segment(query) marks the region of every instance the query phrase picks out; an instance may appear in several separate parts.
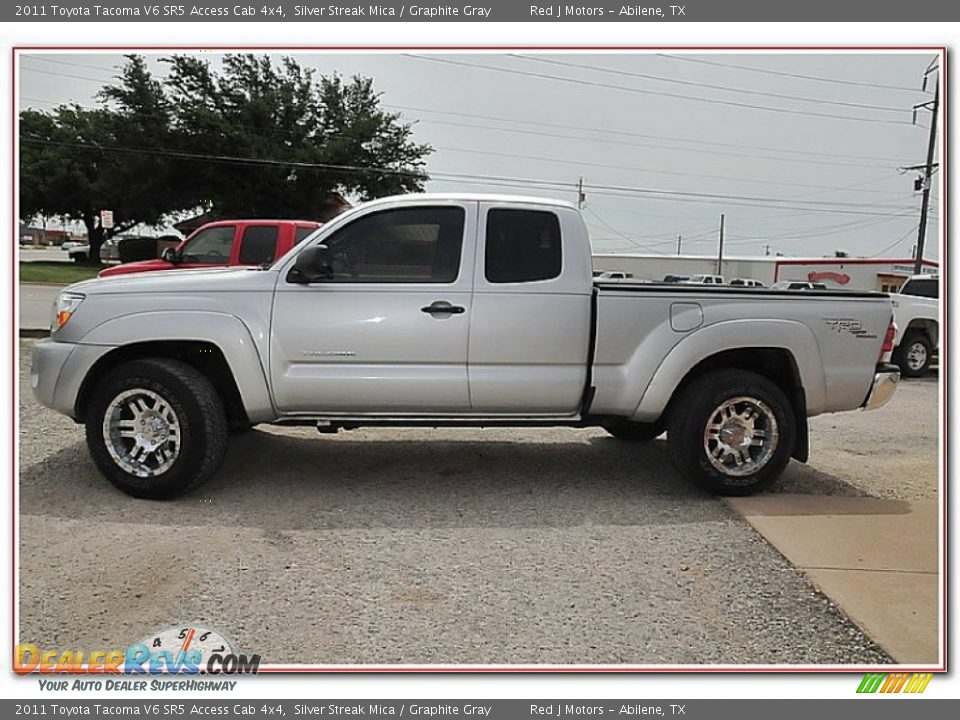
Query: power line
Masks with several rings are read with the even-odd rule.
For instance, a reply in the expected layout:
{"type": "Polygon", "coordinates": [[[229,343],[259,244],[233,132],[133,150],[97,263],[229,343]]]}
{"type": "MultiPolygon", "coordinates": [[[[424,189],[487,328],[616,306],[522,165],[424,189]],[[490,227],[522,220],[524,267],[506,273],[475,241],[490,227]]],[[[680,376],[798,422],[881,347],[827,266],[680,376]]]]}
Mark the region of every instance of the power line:
{"type": "Polygon", "coordinates": [[[584,86],[598,87],[648,96],[660,96],[689,101],[786,114],[845,120],[850,121],[912,126],[912,123],[904,121],[865,117],[859,117],[751,104],[727,100],[711,99],[624,86],[533,72],[474,63],[469,63],[443,58],[405,53],[404,57],[425,61],[537,78],[557,81],[584,86]]]}
{"type": "Polygon", "coordinates": [[[776,71],[764,68],[759,68],[697,58],[660,53],[659,56],[673,60],[728,68],[750,72],[835,84],[901,91],[917,92],[916,88],[859,81],[853,81],[827,77],[781,71],[776,71]]]}
{"type": "Polygon", "coordinates": [[[827,236],[876,226],[896,221],[903,218],[910,218],[913,214],[913,210],[893,216],[863,221],[856,221],[840,225],[826,226],[819,228],[810,228],[797,232],[772,235],[765,234],[754,236],[730,235],[734,240],[730,241],[731,244],[746,244],[759,242],[809,239],[827,236]]]}
{"type": "MultiPolygon", "coordinates": [[[[721,175],[697,172],[693,173],[678,171],[646,168],[588,161],[569,160],[521,154],[445,146],[433,146],[438,150],[471,154],[529,160],[578,166],[625,170],[650,174],[717,179],[763,185],[779,185],[788,187],[811,188],[824,191],[836,191],[849,190],[862,193],[902,196],[902,192],[875,190],[855,190],[852,186],[837,187],[814,184],[761,179],[738,176],[721,175]]],[[[888,175],[879,179],[888,179],[888,175]]],[[[867,182],[879,181],[875,179],[867,182]]]]}
{"type": "MultiPolygon", "coordinates": [[[[574,129],[617,134],[655,139],[662,139],[678,142],[774,151],[778,152],[829,157],[844,157],[856,159],[867,159],[891,162],[902,162],[898,160],[871,156],[849,155],[841,153],[829,153],[810,150],[798,150],[774,147],[687,139],[675,137],[655,135],[604,128],[600,132],[596,128],[539,121],[530,121],[514,118],[484,115],[477,113],[456,112],[398,105],[385,104],[382,106],[397,109],[446,115],[468,117],[570,129],[574,129]]],[[[112,72],[101,66],[59,60],[33,55],[24,58],[50,63],[92,69],[106,73],[112,72]]],[[[548,62],[542,58],[513,54],[512,57],[548,62]]],[[[585,65],[581,67],[611,72],[624,72],[585,65]]],[[[863,107],[881,109],[900,110],[900,108],[864,105],[863,107]]],[[[680,60],[694,60],[690,58],[660,54],[660,56],[680,60]]],[[[811,101],[832,103],[833,101],[810,98],[811,101]]],[[[24,68],[39,72],[50,72],[32,68],[24,68]]],[[[913,88],[900,88],[914,92],[919,92],[913,88]]],[[[118,79],[116,75],[111,75],[110,80],[118,79]]],[[[843,84],[862,84],[839,81],[843,84]]],[[[549,62],[559,64],[559,61],[553,60],[549,62]]],[[[826,81],[833,81],[828,78],[821,78],[826,81]]],[[[52,101],[37,100],[41,102],[54,102],[52,101]]],[[[807,77],[798,74],[797,77],[807,77]]],[[[94,78],[80,78],[92,80],[94,78]]]]}
{"type": "Polygon", "coordinates": [[[693,153],[740,158],[747,158],[780,162],[789,162],[820,166],[854,167],[863,168],[891,169],[891,165],[887,164],[850,163],[800,158],[788,158],[696,148],[670,147],[663,144],[642,143],[604,138],[588,138],[581,136],[548,132],[498,127],[469,123],[441,120],[421,119],[420,122],[512,133],[543,137],[566,139],[614,145],[619,146],[650,148],[662,151],[693,153]]]}
{"type": "MultiPolygon", "coordinates": [[[[106,151],[143,153],[188,160],[317,169],[345,172],[401,175],[427,180],[432,177],[454,179],[515,183],[523,187],[536,186],[540,189],[548,188],[558,191],[563,190],[572,192],[577,187],[577,183],[539,179],[469,174],[418,171],[383,167],[369,167],[220,155],[212,155],[148,148],[139,148],[46,140],[38,137],[21,136],[22,142],[67,147],[77,147],[101,152],[106,151]]],[[[589,184],[592,192],[620,197],[627,195],[651,196],[672,201],[703,202],[715,203],[719,200],[734,204],[795,210],[804,209],[813,211],[881,216],[888,216],[894,213],[876,211],[878,207],[865,204],[833,202],[827,203],[767,197],[672,191],[658,189],[596,184],[589,184]]],[[[890,206],[891,210],[903,210],[908,208],[897,208],[890,206]]]]}
{"type": "Polygon", "coordinates": [[[919,222],[911,227],[908,231],[893,243],[877,253],[868,257],[874,258],[878,257],[891,250],[909,238],[919,227],[919,222]]]}
{"type": "Polygon", "coordinates": [[[638,247],[650,250],[657,253],[661,253],[650,245],[645,245],[634,240],[611,225],[594,211],[593,209],[588,206],[584,210],[598,220],[607,228],[625,240],[638,247]]]}
{"type": "Polygon", "coordinates": [[[36,68],[21,68],[34,72],[49,75],[101,83],[106,82],[101,78],[93,78],[72,74],[64,73],[36,68]]]}
{"type": "Polygon", "coordinates": [[[574,125],[544,121],[535,121],[499,116],[494,116],[471,112],[444,111],[426,108],[384,103],[383,107],[414,112],[444,115],[531,125],[538,127],[551,127],[625,136],[692,144],[726,147],[754,150],[763,150],[780,153],[808,156],[836,157],[865,160],[873,160],[889,163],[904,164],[904,160],[883,157],[848,154],[837,152],[825,152],[808,149],[796,149],[772,146],[724,142],[712,140],[701,140],[613,129],[608,127],[599,128],[590,126],[574,125]]]}
{"type": "MultiPolygon", "coordinates": [[[[59,65],[92,69],[108,73],[118,69],[116,66],[109,68],[102,66],[85,63],[81,63],[63,60],[55,59],[37,54],[20,55],[21,60],[26,59],[59,65]]],[[[63,56],[57,55],[58,58],[63,56]]]]}
{"type": "MultiPolygon", "coordinates": [[[[445,115],[458,116],[534,125],[614,134],[695,144],[765,150],[784,153],[830,157],[845,157],[855,159],[877,160],[901,164],[901,160],[867,156],[820,152],[812,150],[803,150],[712,141],[706,141],[617,130],[605,128],[601,131],[590,127],[540,121],[529,121],[521,119],[462,112],[442,111],[431,109],[398,105],[384,104],[383,107],[445,115]]],[[[39,60],[50,63],[101,70],[108,73],[105,67],[55,60],[29,55],[30,60],[39,60]]],[[[102,80],[72,75],[61,74],[62,76],[94,81],[107,82],[107,77],[102,80]]],[[[32,98],[24,98],[53,105],[60,104],[55,101],[32,98]]],[[[23,67],[27,70],[49,74],[52,72],[35,68],[23,67]]],[[[515,55],[515,57],[534,60],[528,56],[515,55]]],[[[111,76],[108,80],[116,80],[119,76],[111,76]]],[[[599,70],[606,70],[602,68],[595,68],[599,70]]]]}
{"type": "MultiPolygon", "coordinates": [[[[887,164],[867,163],[851,163],[803,158],[787,158],[747,153],[740,153],[696,148],[672,147],[659,143],[642,143],[549,132],[490,126],[481,124],[420,118],[415,122],[421,122],[534,136],[577,140],[583,142],[589,142],[622,146],[650,148],[663,151],[670,151],[764,160],[827,166],[888,169],[893,165],[900,165],[902,161],[890,159],[887,164]]],[[[610,130],[599,131],[591,128],[578,128],[594,132],[603,132],[607,135],[631,135],[656,139],[659,136],[610,130]]],[[[440,114],[452,114],[394,105],[385,105],[383,107],[407,109],[420,112],[434,112],[440,114]]],[[[33,98],[23,98],[37,102],[57,104],[53,101],[33,98]]],[[[96,109],[96,106],[87,106],[71,103],[86,109],[96,109]]],[[[338,132],[333,135],[352,137],[349,133],[338,132]]],[[[510,120],[502,120],[506,122],[521,122],[537,125],[533,122],[510,120]]],[[[777,152],[802,152],[769,148],[777,152]]],[[[264,128],[255,128],[251,126],[241,126],[263,132],[264,128]]],[[[544,125],[564,127],[551,122],[544,125]]],[[[803,154],[818,155],[822,153],[811,152],[803,154]]],[[[697,141],[679,140],[676,141],[692,143],[697,141]]],[[[714,143],[718,145],[728,145],[724,143],[714,143]]]]}
{"type": "MultiPolygon", "coordinates": [[[[658,199],[673,202],[685,202],[742,207],[760,207],[775,210],[806,210],[802,215],[807,215],[812,212],[823,213],[875,216],[893,216],[899,214],[895,213],[861,210],[841,209],[830,207],[814,207],[800,208],[789,205],[777,205],[770,202],[756,202],[742,201],[735,199],[726,199],[721,203],[714,199],[706,199],[695,197],[671,197],[658,192],[658,199]]],[[[623,188],[608,188],[591,185],[591,194],[622,198],[651,192],[643,189],[623,188]]]]}
{"type": "Polygon", "coordinates": [[[853,108],[902,113],[906,110],[901,106],[884,106],[832,100],[760,91],[666,77],[632,71],[621,70],[592,65],[566,62],[558,60],[532,56],[508,53],[508,56],[529,61],[565,67],[575,68],[629,77],[634,77],[655,81],[716,90],[788,100],[853,108]]]}

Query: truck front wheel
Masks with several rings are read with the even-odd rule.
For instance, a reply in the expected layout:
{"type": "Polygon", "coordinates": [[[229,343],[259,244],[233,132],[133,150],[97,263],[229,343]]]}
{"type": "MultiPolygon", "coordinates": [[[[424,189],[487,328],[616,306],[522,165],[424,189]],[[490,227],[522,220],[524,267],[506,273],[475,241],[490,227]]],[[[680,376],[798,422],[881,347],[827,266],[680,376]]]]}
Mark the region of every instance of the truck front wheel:
{"type": "Polygon", "coordinates": [[[705,373],[684,387],[671,410],[668,424],[669,452],[672,462],[681,474],[714,492],[725,495],[746,495],[762,490],[779,477],[793,453],[796,435],[796,424],[790,404],[783,392],[769,379],[752,372],[725,369],[705,373]]]}
{"type": "Polygon", "coordinates": [[[130,361],[111,371],[94,390],[85,420],[87,444],[97,467],[113,485],[131,496],[149,499],[169,499],[190,491],[207,479],[218,469],[224,457],[227,444],[227,421],[221,400],[209,380],[190,365],[176,360],[158,358],[130,361]]]}

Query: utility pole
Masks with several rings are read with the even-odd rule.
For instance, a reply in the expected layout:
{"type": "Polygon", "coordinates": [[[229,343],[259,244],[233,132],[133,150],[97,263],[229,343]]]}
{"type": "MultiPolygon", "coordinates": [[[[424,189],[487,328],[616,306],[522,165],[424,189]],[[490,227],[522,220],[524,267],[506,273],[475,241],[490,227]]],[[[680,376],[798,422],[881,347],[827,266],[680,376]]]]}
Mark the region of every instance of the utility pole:
{"type": "Polygon", "coordinates": [[[765,256],[770,256],[770,252],[771,248],[770,244],[766,244],[765,249],[765,256]]]}
{"type": "Polygon", "coordinates": [[[580,177],[578,183],[577,189],[577,193],[578,201],[577,199],[578,209],[582,210],[585,204],[586,198],[585,194],[583,190],[583,177],[580,177]]]}
{"type": "Polygon", "coordinates": [[[719,248],[717,266],[716,275],[722,275],[723,246],[724,244],[724,234],[725,214],[721,214],[719,234],[719,248]]]}
{"type": "Polygon", "coordinates": [[[682,240],[682,236],[678,234],[677,243],[677,255],[681,255],[682,240]]]}
{"type": "MultiPolygon", "coordinates": [[[[914,122],[916,118],[916,109],[925,108],[931,110],[931,115],[926,163],[923,167],[924,173],[921,210],[914,266],[914,274],[920,274],[922,270],[929,201],[931,189],[931,178],[934,166],[933,162],[936,146],[936,134],[939,100],[939,74],[938,72],[933,101],[914,106],[914,122]]],[[[925,90],[928,75],[938,67],[930,66],[924,76],[924,88],[925,90]]]]}

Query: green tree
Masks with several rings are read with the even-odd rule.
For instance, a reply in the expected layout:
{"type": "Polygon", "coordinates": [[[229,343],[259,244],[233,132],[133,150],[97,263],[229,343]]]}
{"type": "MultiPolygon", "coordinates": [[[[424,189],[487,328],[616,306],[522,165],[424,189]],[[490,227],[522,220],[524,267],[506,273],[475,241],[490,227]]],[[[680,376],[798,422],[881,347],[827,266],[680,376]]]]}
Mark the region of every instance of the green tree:
{"type": "Polygon", "coordinates": [[[206,60],[186,54],[170,58],[171,69],[165,84],[174,113],[180,148],[184,153],[219,157],[197,165],[203,196],[218,214],[310,218],[322,216],[333,193],[354,195],[363,199],[421,190],[427,178],[424,159],[433,148],[412,141],[412,126],[395,113],[383,111],[371,78],[322,77],[288,57],[275,66],[266,55],[238,54],[225,56],[219,73],[206,60]]]}
{"type": "Polygon", "coordinates": [[[141,58],[131,57],[122,72],[120,86],[101,91],[102,107],[92,109],[73,104],[60,106],[49,112],[25,109],[20,115],[20,217],[25,221],[44,215],[58,215],[84,224],[90,244],[89,263],[98,264],[100,247],[105,240],[140,224],[157,225],[167,213],[196,206],[191,189],[183,184],[183,168],[159,155],[171,141],[170,117],[161,86],[148,73],[141,58]],[[100,215],[101,210],[113,210],[114,228],[101,227],[100,215]]]}
{"type": "Polygon", "coordinates": [[[382,108],[371,78],[325,77],[287,57],[275,64],[266,56],[235,54],[224,56],[219,72],[197,55],[176,55],[164,60],[171,66],[165,79],[153,78],[142,56],[129,55],[117,82],[101,89],[98,109],[66,104],[49,112],[25,109],[20,116],[21,219],[28,220],[39,215],[59,215],[85,224],[91,245],[91,262],[97,263],[101,242],[138,224],[157,225],[170,213],[201,208],[223,216],[316,218],[324,215],[335,192],[367,199],[390,194],[421,190],[426,180],[425,159],[433,148],[413,141],[411,124],[382,108]],[[100,227],[99,212],[113,209],[116,226],[111,230],[100,227]]]}

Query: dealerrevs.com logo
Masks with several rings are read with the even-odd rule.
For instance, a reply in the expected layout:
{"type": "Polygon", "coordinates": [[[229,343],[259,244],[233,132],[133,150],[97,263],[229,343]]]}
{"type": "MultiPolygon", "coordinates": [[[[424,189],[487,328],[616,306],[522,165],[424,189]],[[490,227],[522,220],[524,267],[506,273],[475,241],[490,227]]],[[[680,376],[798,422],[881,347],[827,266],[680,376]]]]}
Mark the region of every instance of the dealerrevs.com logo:
{"type": "Polygon", "coordinates": [[[873,693],[894,694],[898,693],[913,694],[923,693],[934,675],[930,673],[868,673],[863,678],[857,689],[856,693],[873,693]]]}
{"type": "Polygon", "coordinates": [[[232,644],[222,633],[196,624],[169,627],[150,635],[125,649],[94,650],[43,648],[27,643],[16,645],[14,671],[19,674],[40,673],[142,675],[208,674],[212,675],[257,674],[261,658],[259,654],[248,655],[237,653],[232,644]]]}

